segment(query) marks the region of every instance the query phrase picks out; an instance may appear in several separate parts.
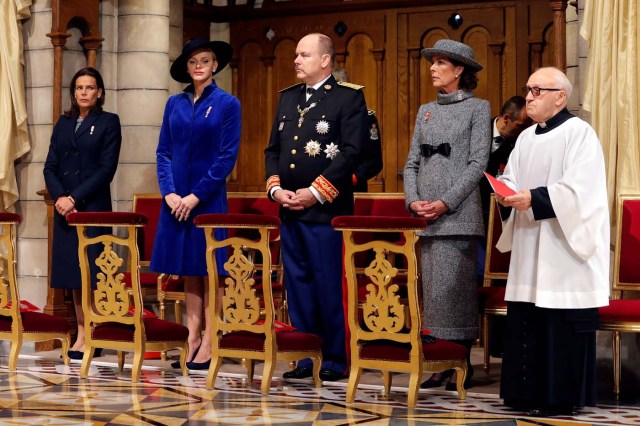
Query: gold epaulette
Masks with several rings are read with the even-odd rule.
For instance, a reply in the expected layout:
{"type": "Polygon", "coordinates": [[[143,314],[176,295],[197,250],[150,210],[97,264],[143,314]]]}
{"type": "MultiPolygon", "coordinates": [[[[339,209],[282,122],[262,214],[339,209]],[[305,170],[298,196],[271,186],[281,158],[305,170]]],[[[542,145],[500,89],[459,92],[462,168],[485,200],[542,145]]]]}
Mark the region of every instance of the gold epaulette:
{"type": "Polygon", "coordinates": [[[368,111],[368,115],[375,115],[375,111],[370,109],[366,110],[368,111]]]}
{"type": "Polygon", "coordinates": [[[353,83],[347,82],[338,82],[338,84],[342,86],[351,88],[355,90],[359,90],[365,87],[366,86],[358,85],[353,83]]]}
{"type": "Polygon", "coordinates": [[[279,92],[281,93],[296,87],[299,87],[305,84],[303,83],[298,83],[296,84],[295,84],[286,88],[280,90],[279,92]]]}

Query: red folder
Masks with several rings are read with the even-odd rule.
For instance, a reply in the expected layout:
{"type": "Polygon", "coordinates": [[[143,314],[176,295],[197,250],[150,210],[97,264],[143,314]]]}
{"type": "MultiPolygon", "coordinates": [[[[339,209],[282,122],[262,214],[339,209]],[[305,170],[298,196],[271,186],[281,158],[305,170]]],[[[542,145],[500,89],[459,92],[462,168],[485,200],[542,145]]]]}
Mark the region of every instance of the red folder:
{"type": "Polygon", "coordinates": [[[488,180],[494,192],[504,197],[508,197],[508,196],[516,194],[516,192],[507,186],[502,182],[484,171],[485,176],[488,180]]]}

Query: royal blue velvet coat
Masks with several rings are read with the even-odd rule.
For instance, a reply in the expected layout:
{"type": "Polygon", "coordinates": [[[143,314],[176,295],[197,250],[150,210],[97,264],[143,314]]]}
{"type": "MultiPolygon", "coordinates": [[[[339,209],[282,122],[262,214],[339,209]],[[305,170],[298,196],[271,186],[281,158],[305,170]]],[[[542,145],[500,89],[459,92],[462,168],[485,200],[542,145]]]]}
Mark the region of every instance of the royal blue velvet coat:
{"type": "MultiPolygon", "coordinates": [[[[184,92],[170,97],[166,104],[157,152],[157,173],[160,191],[163,197],[173,192],[183,197],[193,193],[200,201],[192,211],[188,220],[180,222],[173,216],[166,202],[162,205],[151,261],[151,269],[158,272],[189,276],[207,276],[205,251],[206,244],[203,230],[194,227],[193,220],[198,214],[227,212],[226,179],[233,169],[237,158],[241,129],[241,110],[239,100],[221,89],[214,82],[205,88],[201,97],[193,104],[193,86],[188,86],[184,92]]],[[[217,254],[218,270],[226,260],[223,252],[217,254]]],[[[217,231],[219,237],[225,235],[217,231]]]]}

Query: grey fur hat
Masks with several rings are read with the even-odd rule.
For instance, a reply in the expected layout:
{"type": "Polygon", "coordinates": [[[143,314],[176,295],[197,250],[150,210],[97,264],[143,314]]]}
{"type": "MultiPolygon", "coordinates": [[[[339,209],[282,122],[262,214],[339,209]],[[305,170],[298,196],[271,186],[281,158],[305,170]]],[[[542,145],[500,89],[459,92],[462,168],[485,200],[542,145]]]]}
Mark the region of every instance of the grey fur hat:
{"type": "Polygon", "coordinates": [[[431,62],[433,62],[433,56],[438,55],[457,61],[468,67],[474,71],[479,71],[483,69],[483,66],[476,62],[472,48],[466,44],[450,39],[441,39],[436,42],[432,48],[425,48],[421,50],[421,55],[431,62]]]}

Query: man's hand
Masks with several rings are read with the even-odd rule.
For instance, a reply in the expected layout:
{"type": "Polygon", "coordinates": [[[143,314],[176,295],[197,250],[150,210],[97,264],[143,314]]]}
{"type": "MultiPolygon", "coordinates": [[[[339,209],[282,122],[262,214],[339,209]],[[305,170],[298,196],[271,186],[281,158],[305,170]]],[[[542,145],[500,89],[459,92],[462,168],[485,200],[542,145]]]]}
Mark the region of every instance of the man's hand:
{"type": "Polygon", "coordinates": [[[518,211],[523,211],[528,210],[531,206],[531,194],[530,190],[526,189],[508,197],[499,197],[502,199],[500,200],[497,195],[496,198],[501,205],[508,207],[512,207],[518,211]]]}
{"type": "Polygon", "coordinates": [[[277,189],[272,195],[273,199],[284,207],[293,210],[301,210],[302,208],[299,203],[295,198],[296,194],[291,191],[283,189],[277,189]]]}
{"type": "Polygon", "coordinates": [[[299,203],[300,209],[302,209],[310,207],[318,202],[317,198],[313,194],[307,187],[302,189],[298,189],[295,194],[295,198],[299,203]]]}

